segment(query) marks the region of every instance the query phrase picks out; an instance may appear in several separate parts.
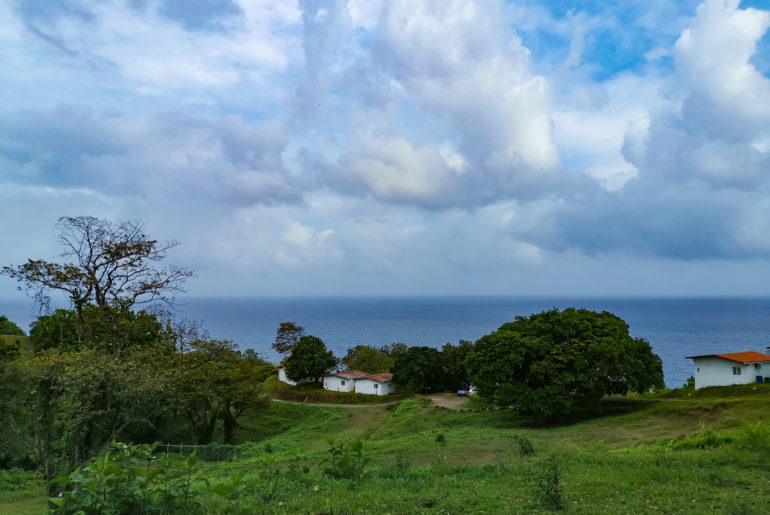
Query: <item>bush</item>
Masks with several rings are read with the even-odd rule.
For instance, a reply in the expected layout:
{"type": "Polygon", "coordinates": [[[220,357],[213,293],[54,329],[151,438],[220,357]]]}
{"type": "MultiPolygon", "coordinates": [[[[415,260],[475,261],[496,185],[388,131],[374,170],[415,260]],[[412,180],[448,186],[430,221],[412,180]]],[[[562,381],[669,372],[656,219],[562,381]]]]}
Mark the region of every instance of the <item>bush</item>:
{"type": "Polygon", "coordinates": [[[112,443],[113,451],[109,451],[82,468],[77,469],[69,475],[59,477],[50,482],[51,487],[63,489],[58,496],[48,498],[54,513],[79,513],[89,514],[112,513],[122,514],[137,513],[176,513],[201,511],[196,498],[198,493],[193,487],[197,479],[197,459],[194,453],[184,459],[174,459],[164,455],[158,456],[153,454],[156,445],[131,445],[112,443]]]}

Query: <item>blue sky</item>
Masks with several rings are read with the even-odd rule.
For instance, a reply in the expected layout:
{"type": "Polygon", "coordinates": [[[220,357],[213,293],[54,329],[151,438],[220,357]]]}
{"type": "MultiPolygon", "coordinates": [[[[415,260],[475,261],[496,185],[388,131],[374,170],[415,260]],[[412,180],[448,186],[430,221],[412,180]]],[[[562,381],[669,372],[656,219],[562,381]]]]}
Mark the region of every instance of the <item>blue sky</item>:
{"type": "MultiPolygon", "coordinates": [[[[143,219],[151,236],[183,241],[170,258],[199,271],[187,289],[195,295],[449,294],[572,295],[767,295],[770,291],[770,6],[768,0],[647,1],[299,0],[58,0],[31,2],[20,0],[0,3],[0,229],[3,235],[2,264],[20,263],[31,257],[56,258],[54,223],[59,216],[91,215],[107,219],[143,219]]],[[[13,283],[0,278],[0,297],[15,296],[13,283]]]]}

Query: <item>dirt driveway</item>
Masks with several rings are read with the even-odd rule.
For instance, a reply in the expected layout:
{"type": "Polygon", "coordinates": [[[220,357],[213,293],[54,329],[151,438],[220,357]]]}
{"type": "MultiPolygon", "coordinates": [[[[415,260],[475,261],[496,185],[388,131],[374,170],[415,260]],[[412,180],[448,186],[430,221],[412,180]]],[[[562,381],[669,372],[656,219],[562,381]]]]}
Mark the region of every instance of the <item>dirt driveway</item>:
{"type": "Polygon", "coordinates": [[[437,393],[435,394],[427,395],[423,396],[432,400],[432,402],[438,406],[454,410],[458,410],[461,409],[461,405],[469,399],[465,396],[459,396],[455,393],[437,393]]]}

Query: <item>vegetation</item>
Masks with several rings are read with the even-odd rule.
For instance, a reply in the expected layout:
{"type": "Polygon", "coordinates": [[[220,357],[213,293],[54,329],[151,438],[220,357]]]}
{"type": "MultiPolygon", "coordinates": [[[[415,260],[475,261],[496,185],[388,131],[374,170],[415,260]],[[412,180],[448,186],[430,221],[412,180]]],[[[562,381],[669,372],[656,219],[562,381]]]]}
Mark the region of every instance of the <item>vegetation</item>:
{"type": "Polygon", "coordinates": [[[0,335],[21,336],[25,336],[25,332],[16,324],[4,316],[0,316],[0,335]]]}
{"type": "Polygon", "coordinates": [[[629,337],[627,324],[615,315],[606,312],[598,313],[582,309],[578,310],[570,308],[562,311],[556,309],[527,317],[520,317],[477,341],[467,360],[469,372],[481,395],[502,406],[511,406],[523,413],[537,414],[545,418],[565,417],[581,406],[596,404],[606,395],[623,395],[633,391],[639,393],[664,386],[661,360],[643,339],[629,337]]]}
{"type": "MultiPolygon", "coordinates": [[[[770,406],[770,396],[752,396],[682,400],[653,399],[610,401],[595,410],[576,411],[570,424],[542,426],[510,409],[463,413],[437,409],[419,398],[406,400],[395,406],[345,409],[275,403],[257,413],[246,410],[235,438],[242,443],[240,455],[228,463],[199,462],[193,470],[187,512],[196,513],[264,512],[269,513],[421,512],[480,513],[540,512],[554,510],[559,500],[563,511],[579,513],[660,511],[671,512],[765,513],[770,505],[770,491],[766,489],[767,422],[760,419],[770,406]],[[360,441],[360,468],[358,450],[349,446],[338,468],[347,472],[333,473],[332,447],[355,444],[360,441]],[[519,445],[526,438],[535,453],[522,453],[519,445]]],[[[23,499],[9,489],[0,494],[0,512],[35,500],[38,511],[45,506],[41,481],[33,475],[28,480],[40,490],[26,488],[23,499]]],[[[150,467],[160,467],[163,457],[157,454],[150,467]]],[[[153,480],[157,489],[165,479],[159,475],[153,480]]],[[[339,456],[345,453],[344,447],[334,451],[339,456]]],[[[140,503],[142,491],[134,489],[140,503]]]]}
{"type": "Polygon", "coordinates": [[[422,347],[410,347],[404,352],[397,354],[393,368],[393,380],[397,387],[406,391],[417,392],[438,387],[439,389],[443,388],[444,379],[440,352],[435,348],[420,346],[422,347]]]}
{"type": "Polygon", "coordinates": [[[349,349],[341,361],[349,370],[360,370],[372,374],[387,372],[393,367],[395,359],[381,350],[365,345],[358,345],[349,349]]]}
{"type": "Polygon", "coordinates": [[[309,336],[302,336],[297,343],[292,349],[290,356],[285,360],[284,365],[287,377],[292,380],[298,382],[308,378],[317,380],[323,376],[327,371],[335,366],[337,362],[331,351],[328,351],[324,343],[320,338],[308,335],[309,336]]]}
{"type": "Polygon", "coordinates": [[[272,344],[272,348],[282,354],[289,353],[304,335],[304,328],[293,322],[289,321],[280,323],[277,332],[275,341],[272,344]]]}

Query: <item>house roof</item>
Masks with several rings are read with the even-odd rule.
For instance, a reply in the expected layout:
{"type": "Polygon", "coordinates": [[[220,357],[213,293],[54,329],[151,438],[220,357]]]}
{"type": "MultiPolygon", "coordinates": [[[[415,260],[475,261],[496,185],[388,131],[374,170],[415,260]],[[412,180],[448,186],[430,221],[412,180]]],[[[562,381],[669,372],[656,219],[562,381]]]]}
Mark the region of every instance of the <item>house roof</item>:
{"type": "Polygon", "coordinates": [[[369,375],[365,377],[359,379],[369,379],[381,383],[386,383],[392,381],[393,373],[381,373],[377,374],[369,375]]]}
{"type": "Polygon", "coordinates": [[[338,372],[331,374],[327,374],[327,376],[334,376],[350,380],[360,379],[369,376],[368,373],[357,370],[348,370],[346,371],[338,372]]]}
{"type": "Polygon", "coordinates": [[[744,351],[746,352],[728,353],[714,354],[694,356],[687,356],[686,359],[691,359],[711,357],[718,357],[732,361],[742,363],[746,363],[765,362],[770,361],[770,355],[752,351],[744,351]]]}

